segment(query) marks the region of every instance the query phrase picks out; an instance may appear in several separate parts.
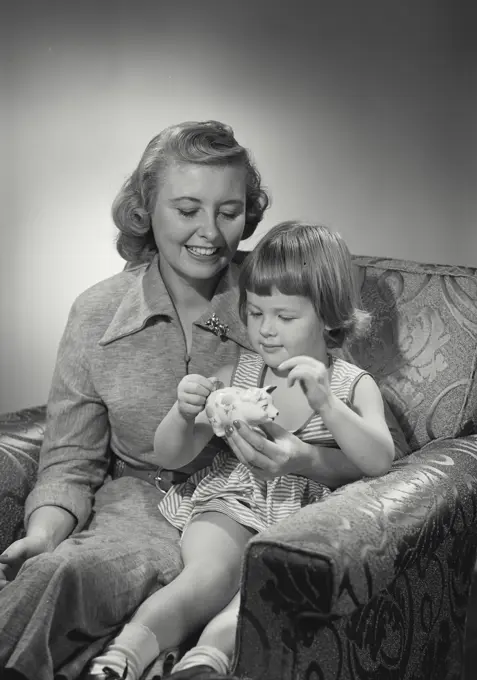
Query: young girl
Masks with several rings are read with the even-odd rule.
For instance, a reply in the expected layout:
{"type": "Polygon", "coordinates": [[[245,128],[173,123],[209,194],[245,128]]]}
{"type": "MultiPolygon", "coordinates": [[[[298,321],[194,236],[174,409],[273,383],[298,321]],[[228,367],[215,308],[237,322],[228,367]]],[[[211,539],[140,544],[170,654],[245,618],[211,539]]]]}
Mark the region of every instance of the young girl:
{"type": "MultiPolygon", "coordinates": [[[[342,238],[324,227],[289,222],[278,225],[267,233],[243,264],[240,276],[240,310],[254,353],[241,349],[235,366],[226,366],[213,378],[189,374],[179,383],[177,402],[157,428],[154,443],[159,465],[167,469],[181,468],[194,459],[214,435],[204,410],[207,397],[220,383],[243,387],[274,385],[273,402],[279,412],[275,422],[293,433],[308,446],[338,446],[367,477],[381,475],[389,469],[394,457],[394,444],[385,421],[382,398],[376,383],[367,372],[329,353],[363,332],[368,323],[368,315],[359,309],[359,295],[354,282],[350,254],[342,238]]],[[[158,507],[171,524],[183,532],[181,545],[184,568],[179,576],[144,602],[120,634],[94,664],[91,675],[104,673],[107,666],[130,680],[138,680],[146,667],[161,653],[176,646],[207,624],[196,647],[189,651],[174,669],[178,677],[193,677],[191,667],[208,667],[224,674],[228,670],[234,648],[242,558],[250,537],[329,493],[325,486],[300,476],[286,475],[267,482],[230,452],[218,453],[211,466],[192,475],[186,482],[172,487],[158,507]]],[[[233,428],[228,428],[227,437],[232,445],[233,428]]]]}

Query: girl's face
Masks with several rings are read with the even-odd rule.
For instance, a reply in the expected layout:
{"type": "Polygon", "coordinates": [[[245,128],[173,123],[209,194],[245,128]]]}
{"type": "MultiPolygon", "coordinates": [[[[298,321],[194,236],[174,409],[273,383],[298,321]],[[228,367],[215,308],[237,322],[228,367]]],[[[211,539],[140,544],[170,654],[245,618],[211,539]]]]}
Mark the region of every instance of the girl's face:
{"type": "Polygon", "coordinates": [[[327,350],[324,338],[324,324],[318,316],[310,299],[300,296],[286,295],[273,288],[270,296],[263,296],[247,291],[247,328],[250,341],[254,350],[260,354],[267,365],[276,369],[282,361],[295,356],[306,355],[315,358],[325,363],[327,358],[327,350]]]}
{"type": "Polygon", "coordinates": [[[211,166],[172,162],[162,175],[152,220],[152,227],[160,258],[161,272],[167,276],[173,272],[193,284],[198,281],[213,280],[228,264],[237,250],[245,225],[246,171],[244,167],[224,166],[211,166]]]}

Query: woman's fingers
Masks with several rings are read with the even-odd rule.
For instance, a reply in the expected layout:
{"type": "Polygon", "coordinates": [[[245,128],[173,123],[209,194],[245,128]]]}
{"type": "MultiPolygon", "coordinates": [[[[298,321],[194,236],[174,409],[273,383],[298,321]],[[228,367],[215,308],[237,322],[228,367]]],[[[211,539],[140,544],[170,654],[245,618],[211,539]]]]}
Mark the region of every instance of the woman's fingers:
{"type": "Polygon", "coordinates": [[[239,461],[248,467],[254,467],[254,472],[266,474],[268,479],[276,476],[277,459],[280,459],[280,450],[275,451],[276,447],[273,442],[268,441],[265,436],[256,432],[240,421],[234,421],[240,425],[227,430],[227,442],[239,461]]]}
{"type": "Polygon", "coordinates": [[[28,556],[25,543],[25,539],[20,539],[9,546],[8,551],[0,555],[0,590],[15,577],[24,561],[26,560],[28,556]]]}

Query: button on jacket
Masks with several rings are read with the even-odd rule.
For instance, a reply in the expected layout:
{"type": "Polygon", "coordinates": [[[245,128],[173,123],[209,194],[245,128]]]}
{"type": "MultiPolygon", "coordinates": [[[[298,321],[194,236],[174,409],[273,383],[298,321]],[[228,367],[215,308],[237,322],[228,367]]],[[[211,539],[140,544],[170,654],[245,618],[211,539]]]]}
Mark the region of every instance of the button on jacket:
{"type": "MultiPolygon", "coordinates": [[[[155,467],[153,444],[155,429],[176,400],[177,385],[186,373],[197,373],[210,378],[221,365],[235,363],[240,346],[251,349],[246,332],[238,313],[238,267],[232,263],[222,276],[208,310],[194,323],[191,353],[187,358],[184,335],[178,316],[160,274],[157,254],[151,262],[122,272],[93,286],[80,295],[73,304],[59,348],[49,397],[46,433],[40,455],[38,482],[26,502],[26,520],[36,508],[46,505],[57,505],[71,512],[77,519],[76,532],[81,530],[90,515],[95,491],[105,481],[110,463],[110,450],[130,465],[155,467]],[[228,326],[226,336],[221,337],[205,324],[214,312],[220,324],[228,326]]],[[[203,462],[188,467],[193,470],[203,466],[203,462]]]]}

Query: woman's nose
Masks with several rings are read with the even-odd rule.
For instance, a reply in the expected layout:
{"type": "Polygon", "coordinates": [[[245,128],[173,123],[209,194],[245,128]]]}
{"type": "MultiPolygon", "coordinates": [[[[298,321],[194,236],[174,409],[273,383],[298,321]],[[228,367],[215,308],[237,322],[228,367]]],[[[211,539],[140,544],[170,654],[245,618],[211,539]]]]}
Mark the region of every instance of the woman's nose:
{"type": "Polygon", "coordinates": [[[208,215],[208,214],[203,217],[203,220],[199,228],[199,234],[210,242],[214,242],[222,238],[221,232],[218,228],[217,223],[217,219],[215,215],[208,215]]]}

